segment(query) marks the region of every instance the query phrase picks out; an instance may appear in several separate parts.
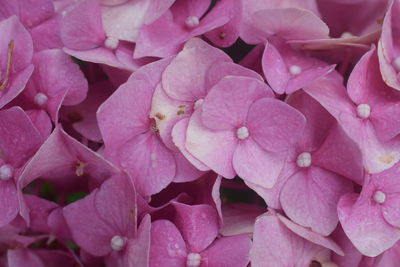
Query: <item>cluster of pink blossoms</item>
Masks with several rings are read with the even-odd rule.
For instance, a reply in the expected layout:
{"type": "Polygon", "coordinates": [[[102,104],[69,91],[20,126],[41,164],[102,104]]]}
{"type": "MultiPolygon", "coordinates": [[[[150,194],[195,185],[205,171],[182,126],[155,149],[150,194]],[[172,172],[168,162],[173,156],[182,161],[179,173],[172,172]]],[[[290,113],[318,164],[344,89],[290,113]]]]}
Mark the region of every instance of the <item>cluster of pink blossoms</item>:
{"type": "Polygon", "coordinates": [[[0,267],[108,266],[115,267],[271,267],[293,266],[304,267],[399,267],[400,248],[400,0],[60,0],[0,0],[0,267]]]}

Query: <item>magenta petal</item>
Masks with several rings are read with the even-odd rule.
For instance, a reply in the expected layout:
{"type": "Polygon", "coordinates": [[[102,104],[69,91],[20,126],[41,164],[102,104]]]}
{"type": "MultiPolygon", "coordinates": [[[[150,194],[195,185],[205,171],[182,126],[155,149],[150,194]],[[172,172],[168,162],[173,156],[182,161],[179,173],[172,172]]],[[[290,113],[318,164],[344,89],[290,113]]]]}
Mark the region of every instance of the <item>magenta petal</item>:
{"type": "Polygon", "coordinates": [[[211,131],[202,124],[201,119],[201,107],[195,111],[190,119],[186,135],[186,143],[185,145],[188,152],[207,166],[219,174],[227,178],[233,178],[236,174],[233,168],[232,159],[238,141],[233,131],[211,131]]]}
{"type": "Polygon", "coordinates": [[[243,77],[228,76],[219,81],[210,91],[204,100],[202,107],[202,112],[201,116],[203,124],[208,128],[214,130],[227,130],[241,127],[245,125],[249,109],[253,102],[260,98],[269,96],[270,88],[258,79],[243,77]]]}
{"type": "Polygon", "coordinates": [[[333,172],[344,176],[360,184],[363,184],[363,172],[362,155],[360,150],[356,143],[350,139],[338,124],[335,124],[329,131],[329,133],[321,147],[312,154],[313,159],[312,160],[314,165],[324,168],[333,172]]]}
{"type": "Polygon", "coordinates": [[[140,224],[137,232],[137,236],[133,239],[129,239],[128,242],[126,251],[125,255],[126,266],[148,266],[149,262],[150,250],[150,241],[151,237],[150,234],[151,224],[151,220],[149,215],[145,215],[145,216],[142,220],[141,224],[140,224]]]}
{"type": "Polygon", "coordinates": [[[33,61],[35,65],[35,70],[32,77],[38,84],[38,89],[46,94],[50,97],[54,97],[61,94],[66,93],[63,104],[70,105],[75,105],[83,101],[86,97],[88,89],[87,81],[84,76],[78,65],[72,61],[72,59],[61,50],[57,49],[52,49],[50,50],[46,50],[35,54],[33,61]]]}
{"type": "Polygon", "coordinates": [[[176,165],[176,173],[173,181],[176,183],[187,182],[193,181],[195,180],[204,174],[204,171],[200,171],[187,160],[185,156],[178,152],[179,153],[173,153],[175,159],[176,165]]]}
{"type": "Polygon", "coordinates": [[[245,181],[262,187],[269,188],[273,187],[281,171],[288,153],[266,151],[262,148],[250,137],[239,142],[233,156],[233,166],[238,175],[245,181]]]}
{"type": "Polygon", "coordinates": [[[107,148],[105,153],[107,158],[111,161],[116,163],[133,178],[137,191],[144,196],[148,196],[159,192],[172,182],[176,172],[176,164],[173,154],[162,142],[154,132],[147,132],[136,136],[121,146],[119,147],[114,147],[113,150],[108,151],[107,148]]]}
{"type": "Polygon", "coordinates": [[[43,141],[43,139],[25,112],[19,107],[11,107],[13,108],[2,110],[0,112],[0,148],[3,160],[12,164],[14,168],[21,167],[37,150],[43,141]]]}
{"type": "Polygon", "coordinates": [[[187,252],[186,248],[185,243],[180,233],[174,224],[169,221],[165,220],[159,220],[152,223],[151,228],[151,234],[150,257],[150,266],[185,266],[186,262],[186,258],[187,252]]]}
{"type": "Polygon", "coordinates": [[[189,251],[198,253],[202,251],[210,245],[214,241],[218,234],[219,226],[219,218],[216,210],[212,206],[203,204],[191,206],[176,202],[173,205],[176,211],[176,215],[173,221],[180,231],[187,245],[189,251]]]}
{"type": "Polygon", "coordinates": [[[96,192],[94,203],[99,218],[110,225],[112,225],[115,230],[127,237],[133,237],[136,231],[136,193],[133,185],[130,179],[127,175],[114,175],[102,184],[100,190],[96,192]]]}
{"type": "Polygon", "coordinates": [[[242,235],[238,235],[227,237],[223,237],[218,239],[209,247],[205,251],[201,253],[202,261],[207,262],[207,266],[224,267],[243,267],[248,265],[249,261],[249,253],[252,243],[248,235],[244,234],[242,235]]]}
{"type": "Polygon", "coordinates": [[[64,44],[67,48],[77,50],[87,50],[102,46],[105,39],[105,35],[101,19],[101,11],[99,2],[96,0],[86,0],[78,3],[71,9],[68,12],[63,18],[61,25],[61,37],[64,44]]]}
{"type": "Polygon", "coordinates": [[[46,265],[41,261],[39,257],[27,249],[20,248],[18,249],[8,250],[7,254],[7,258],[8,266],[17,267],[31,266],[40,267],[45,267],[46,265]]]}
{"type": "Polygon", "coordinates": [[[118,234],[114,230],[111,225],[101,219],[95,207],[95,201],[97,190],[96,190],[83,199],[75,202],[65,207],[63,211],[66,221],[69,226],[75,241],[80,247],[95,256],[104,256],[112,251],[111,244],[111,240],[114,234],[118,234]]]}
{"type": "Polygon", "coordinates": [[[248,115],[247,122],[249,133],[260,146],[265,150],[274,152],[287,150],[291,146],[298,141],[305,127],[305,117],[297,110],[283,102],[275,99],[263,98],[256,101],[250,108],[248,115]]]}
{"type": "Polygon", "coordinates": [[[299,171],[290,178],[283,186],[280,196],[281,205],[286,215],[295,222],[325,236],[329,235],[336,227],[338,220],[336,208],[340,197],[344,194],[352,191],[352,186],[351,182],[344,179],[338,175],[328,171],[315,167],[311,167],[303,171],[299,171]]]}
{"type": "Polygon", "coordinates": [[[379,205],[369,204],[372,201],[368,199],[357,199],[357,194],[347,194],[340,199],[338,206],[338,211],[339,219],[346,234],[358,250],[363,254],[370,257],[375,257],[394,245],[400,238],[400,233],[397,229],[390,225],[383,219],[379,205]]]}
{"type": "Polygon", "coordinates": [[[0,199],[1,197],[0,204],[0,227],[2,227],[8,224],[17,216],[19,209],[19,204],[18,200],[16,187],[14,183],[13,179],[11,179],[7,181],[1,181],[0,184],[0,199]]]}

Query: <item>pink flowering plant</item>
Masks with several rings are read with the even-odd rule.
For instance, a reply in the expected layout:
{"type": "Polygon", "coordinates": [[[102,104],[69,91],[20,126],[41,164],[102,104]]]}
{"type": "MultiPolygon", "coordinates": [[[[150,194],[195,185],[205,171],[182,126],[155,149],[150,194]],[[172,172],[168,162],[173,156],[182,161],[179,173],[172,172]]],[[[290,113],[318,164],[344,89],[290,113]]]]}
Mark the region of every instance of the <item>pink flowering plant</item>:
{"type": "Polygon", "coordinates": [[[0,267],[158,267],[397,267],[400,258],[400,0],[31,0],[0,0],[0,267]]]}

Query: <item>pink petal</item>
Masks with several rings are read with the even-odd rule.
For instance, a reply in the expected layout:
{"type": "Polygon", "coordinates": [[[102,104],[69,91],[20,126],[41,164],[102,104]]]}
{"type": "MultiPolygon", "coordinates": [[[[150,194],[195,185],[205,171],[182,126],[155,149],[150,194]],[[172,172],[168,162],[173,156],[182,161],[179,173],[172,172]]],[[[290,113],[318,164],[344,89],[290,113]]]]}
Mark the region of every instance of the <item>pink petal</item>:
{"type": "Polygon", "coordinates": [[[0,194],[1,198],[0,211],[0,227],[2,227],[8,224],[17,216],[19,209],[19,204],[18,200],[16,187],[13,180],[11,179],[7,181],[2,181],[0,184],[0,194]]]}
{"type": "Polygon", "coordinates": [[[233,178],[236,174],[232,165],[232,159],[237,143],[237,139],[232,131],[211,131],[204,126],[201,121],[201,107],[195,111],[190,119],[186,135],[186,141],[185,145],[188,152],[216,172],[227,178],[233,178]]]}
{"type": "Polygon", "coordinates": [[[140,134],[149,130],[149,115],[152,95],[156,86],[159,81],[162,72],[169,61],[163,60],[155,63],[149,64],[139,70],[132,75],[127,82],[120,86],[98,109],[97,116],[101,133],[106,147],[117,147],[123,144],[134,136],[140,134]]]}
{"type": "Polygon", "coordinates": [[[244,234],[242,235],[238,235],[227,237],[223,237],[218,239],[209,246],[205,251],[201,253],[202,260],[207,264],[206,266],[234,267],[248,266],[249,261],[249,253],[252,243],[248,235],[244,234]]]}
{"type": "Polygon", "coordinates": [[[0,147],[2,154],[2,159],[8,163],[13,165],[14,168],[22,166],[37,150],[43,141],[42,137],[25,112],[19,107],[13,107],[9,109],[4,109],[0,111],[0,147]]]}
{"type": "Polygon", "coordinates": [[[287,154],[283,152],[272,152],[266,151],[256,142],[250,137],[239,142],[233,156],[233,166],[238,175],[245,181],[262,187],[269,188],[274,186],[285,162],[287,154]]]}
{"type": "Polygon", "coordinates": [[[339,125],[335,123],[335,124],[330,130],[328,135],[320,148],[312,154],[312,160],[314,165],[324,168],[333,172],[344,176],[360,184],[363,182],[363,172],[362,155],[360,150],[356,143],[349,138],[339,125]]]}
{"type": "Polygon", "coordinates": [[[97,189],[83,199],[77,201],[65,207],[63,211],[66,220],[69,226],[75,241],[80,247],[95,256],[104,256],[112,251],[111,242],[112,237],[117,234],[122,234],[115,231],[112,225],[101,219],[95,207],[97,189]]]}
{"type": "Polygon", "coordinates": [[[289,45],[280,41],[272,40],[266,44],[266,46],[262,61],[263,71],[268,82],[275,91],[280,94],[285,93],[292,93],[310,84],[319,78],[324,76],[331,72],[334,68],[334,65],[329,66],[325,63],[319,60],[307,56],[303,53],[296,51],[289,45]],[[291,73],[291,68],[296,68],[300,73],[291,73]]]}
{"type": "Polygon", "coordinates": [[[96,193],[94,203],[98,215],[102,220],[110,225],[112,225],[115,230],[127,237],[133,237],[136,230],[136,193],[133,184],[128,175],[114,175],[102,184],[100,190],[96,193]]]}
{"type": "Polygon", "coordinates": [[[210,168],[196,158],[191,154],[187,150],[185,145],[186,141],[186,134],[189,122],[189,118],[185,118],[176,123],[172,130],[172,138],[174,142],[174,143],[179,149],[183,156],[194,166],[198,169],[202,171],[206,171],[210,170],[210,168]]]}
{"type": "Polygon", "coordinates": [[[156,88],[152,98],[152,101],[150,115],[156,122],[157,127],[159,130],[160,136],[166,146],[173,151],[177,151],[177,150],[172,139],[172,131],[174,127],[179,121],[188,117],[192,113],[193,107],[193,103],[186,101],[180,101],[170,98],[165,92],[160,83],[156,88]]]}
{"type": "Polygon", "coordinates": [[[46,265],[41,261],[39,257],[27,249],[19,248],[21,249],[8,250],[7,255],[7,261],[9,266],[18,267],[30,266],[45,267],[46,265]]]}
{"type": "Polygon", "coordinates": [[[185,243],[180,233],[174,224],[169,221],[165,220],[158,220],[153,222],[151,226],[150,261],[150,266],[185,266],[186,262],[186,258],[187,252],[186,248],[185,243]]]}
{"type": "Polygon", "coordinates": [[[180,231],[187,245],[189,251],[199,253],[209,246],[217,237],[219,228],[219,220],[217,212],[212,206],[202,204],[192,206],[176,202],[172,203],[175,208],[176,214],[174,219],[174,223],[180,231]]]}
{"type": "MultiPolygon", "coordinates": [[[[216,62],[212,65],[209,68],[206,79],[206,88],[212,88],[216,84],[223,78],[226,76],[239,76],[252,78],[257,79],[263,82],[264,80],[261,75],[254,71],[250,69],[229,61],[224,61],[222,62],[216,62]]],[[[267,90],[268,96],[273,97],[273,93],[271,90],[267,90]]]]}
{"type": "Polygon", "coordinates": [[[267,36],[276,35],[287,40],[298,40],[309,39],[328,38],[329,34],[329,29],[327,25],[314,14],[306,9],[296,8],[282,8],[280,9],[267,9],[256,12],[253,15],[253,20],[255,27],[259,28],[267,36]]]}
{"type": "Polygon", "coordinates": [[[379,206],[368,204],[372,200],[364,199],[357,199],[357,194],[347,194],[340,199],[338,206],[338,211],[339,219],[346,234],[358,250],[363,254],[370,257],[375,257],[394,245],[400,238],[400,234],[398,230],[390,225],[383,219],[379,206]]]}
{"type": "Polygon", "coordinates": [[[329,257],[329,250],[323,247],[311,243],[297,235],[288,228],[281,221],[278,216],[267,213],[256,220],[253,238],[253,245],[250,252],[250,259],[253,265],[258,266],[300,266],[309,266],[313,260],[318,260],[321,254],[326,256],[322,258],[329,257]],[[272,235],[274,238],[270,239],[272,235]]]}
{"type": "Polygon", "coordinates": [[[312,231],[327,236],[335,229],[338,222],[336,207],[340,197],[344,194],[351,192],[353,188],[351,182],[344,179],[338,175],[328,171],[315,167],[309,167],[308,169],[299,171],[290,178],[283,186],[280,196],[281,205],[286,215],[295,222],[303,226],[311,228],[312,231]]]}
{"type": "Polygon", "coordinates": [[[279,214],[277,214],[280,220],[285,226],[298,235],[309,241],[313,243],[331,250],[337,254],[343,256],[344,254],[343,250],[331,239],[323,236],[310,230],[310,229],[303,227],[291,221],[285,217],[279,214]]]}
{"type": "Polygon", "coordinates": [[[61,24],[61,37],[64,44],[67,48],[75,50],[87,50],[102,46],[105,39],[105,35],[101,19],[101,11],[100,6],[97,0],[88,0],[77,3],[72,9],[70,9],[64,17],[61,24]]]}
{"type": "Polygon", "coordinates": [[[300,112],[279,100],[267,98],[263,98],[256,101],[250,108],[247,120],[248,129],[250,134],[259,145],[265,150],[274,152],[287,150],[292,145],[299,140],[305,125],[305,117],[300,112]]]}
{"type": "Polygon", "coordinates": [[[156,134],[152,132],[148,132],[132,137],[130,140],[119,147],[115,146],[111,150],[106,149],[105,153],[107,158],[111,161],[116,163],[133,178],[137,191],[144,196],[148,196],[159,192],[172,182],[176,172],[176,163],[172,152],[167,148],[165,146],[156,134]]]}
{"type": "Polygon", "coordinates": [[[201,118],[204,125],[211,130],[227,130],[241,127],[246,124],[246,120],[250,106],[259,98],[269,96],[270,88],[259,80],[245,77],[240,77],[230,76],[222,79],[213,87],[207,95],[202,106],[202,111],[201,118]]]}
{"type": "Polygon", "coordinates": [[[230,62],[231,60],[227,55],[220,50],[209,45],[201,39],[193,38],[186,43],[182,51],[174,58],[169,66],[165,70],[162,77],[162,85],[168,96],[174,99],[184,101],[195,101],[200,98],[204,98],[207,92],[207,88],[205,86],[205,76],[209,68],[216,62],[222,62],[220,61],[230,62]],[[194,77],[193,73],[197,73],[194,77]]]}
{"type": "Polygon", "coordinates": [[[194,166],[180,153],[174,153],[175,160],[176,164],[176,173],[173,181],[176,183],[193,181],[201,176],[206,172],[198,170],[195,166],[194,166]]]}
{"type": "Polygon", "coordinates": [[[150,234],[151,224],[150,215],[146,215],[142,220],[141,224],[140,224],[137,232],[137,236],[133,239],[128,240],[127,248],[125,254],[125,258],[124,259],[127,265],[125,266],[148,266],[150,258],[150,238],[151,240],[150,234]]]}

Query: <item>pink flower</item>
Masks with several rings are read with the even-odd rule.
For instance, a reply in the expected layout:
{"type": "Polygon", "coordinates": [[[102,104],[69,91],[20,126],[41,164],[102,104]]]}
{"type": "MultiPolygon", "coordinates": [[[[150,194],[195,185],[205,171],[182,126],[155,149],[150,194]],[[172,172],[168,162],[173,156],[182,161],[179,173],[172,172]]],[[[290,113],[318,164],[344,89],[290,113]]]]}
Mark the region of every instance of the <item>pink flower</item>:
{"type": "Polygon", "coordinates": [[[391,247],[400,239],[400,234],[397,229],[400,225],[400,216],[398,209],[400,198],[400,185],[397,179],[400,171],[400,165],[396,164],[392,168],[377,174],[367,174],[360,194],[347,194],[340,199],[338,206],[339,219],[346,234],[358,250],[363,254],[370,257],[375,257],[391,247]]]}

